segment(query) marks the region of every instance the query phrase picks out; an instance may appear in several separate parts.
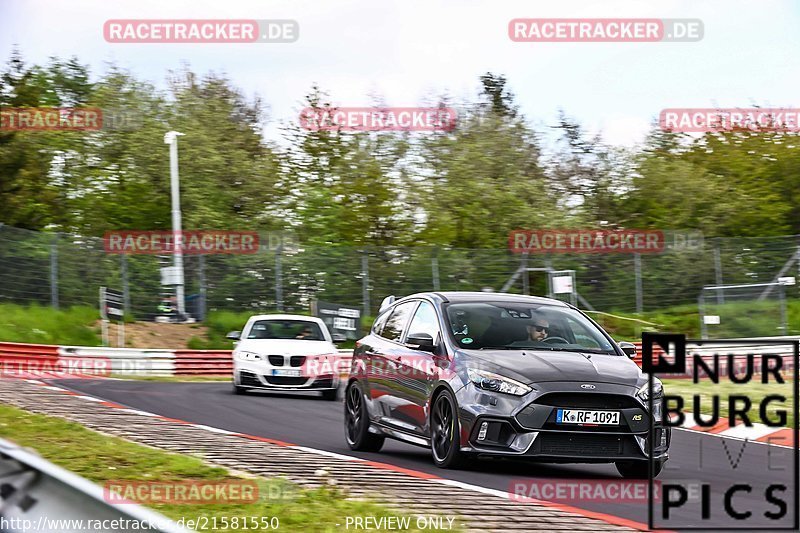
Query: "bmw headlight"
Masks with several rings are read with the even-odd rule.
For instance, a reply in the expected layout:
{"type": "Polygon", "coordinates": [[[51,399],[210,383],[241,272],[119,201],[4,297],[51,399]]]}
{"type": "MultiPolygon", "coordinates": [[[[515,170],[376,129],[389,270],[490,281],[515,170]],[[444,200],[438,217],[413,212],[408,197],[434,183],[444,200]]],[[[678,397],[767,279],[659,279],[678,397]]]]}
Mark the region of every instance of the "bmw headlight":
{"type": "Polygon", "coordinates": [[[263,357],[256,353],[244,351],[239,351],[236,355],[239,360],[244,361],[258,361],[263,359],[263,357]]]}
{"type": "Polygon", "coordinates": [[[532,389],[528,386],[515,380],[484,370],[472,369],[468,369],[468,374],[470,381],[480,389],[519,396],[529,393],[532,389]]]}

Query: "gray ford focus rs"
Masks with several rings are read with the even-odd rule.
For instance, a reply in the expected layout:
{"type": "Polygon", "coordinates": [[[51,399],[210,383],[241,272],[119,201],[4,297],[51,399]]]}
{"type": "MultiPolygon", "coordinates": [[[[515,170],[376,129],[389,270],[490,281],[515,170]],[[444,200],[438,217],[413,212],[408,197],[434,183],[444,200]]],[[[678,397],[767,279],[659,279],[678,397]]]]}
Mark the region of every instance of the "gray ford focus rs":
{"type": "Polygon", "coordinates": [[[474,457],[491,456],[564,463],[614,463],[622,476],[636,479],[658,474],[668,457],[671,429],[662,425],[663,387],[655,377],[651,385],[634,362],[635,346],[630,343],[617,343],[595,322],[571,305],[553,299],[497,293],[435,292],[412,295],[401,299],[386,298],[369,334],[356,343],[345,395],[345,436],[351,450],[378,451],[387,437],[430,448],[436,465],[453,469],[474,457]],[[651,405],[654,428],[650,433],[651,405]],[[653,459],[650,471],[649,453],[653,459]]]}

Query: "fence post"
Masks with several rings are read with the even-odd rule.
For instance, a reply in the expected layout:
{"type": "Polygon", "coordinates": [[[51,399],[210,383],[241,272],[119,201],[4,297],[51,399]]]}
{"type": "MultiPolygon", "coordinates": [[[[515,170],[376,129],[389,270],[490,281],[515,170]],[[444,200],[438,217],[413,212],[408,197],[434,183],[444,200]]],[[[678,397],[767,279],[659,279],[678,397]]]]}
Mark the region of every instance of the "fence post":
{"type": "Polygon", "coordinates": [[[130,316],[130,299],[129,286],[128,273],[127,254],[120,254],[121,268],[121,272],[123,296],[123,307],[125,315],[130,316]]]}
{"type": "Polygon", "coordinates": [[[524,295],[530,295],[529,278],[529,273],[527,269],[528,265],[528,253],[524,252],[522,255],[520,268],[522,272],[523,292],[524,295]]]}
{"type": "Polygon", "coordinates": [[[206,303],[207,293],[205,269],[205,257],[202,253],[199,257],[198,273],[199,275],[199,294],[197,312],[198,310],[198,320],[205,321],[206,315],[206,303]]]}
{"type": "Polygon", "coordinates": [[[433,285],[433,291],[440,291],[439,269],[438,256],[438,248],[434,248],[433,254],[431,258],[431,262],[433,285]]]}
{"type": "Polygon", "coordinates": [[[276,248],[275,255],[275,284],[276,306],[278,311],[283,311],[283,301],[282,278],[282,243],[276,248]]]}
{"type": "Polygon", "coordinates": [[[51,300],[51,306],[56,309],[59,308],[58,285],[58,234],[54,234],[52,240],[50,247],[50,278],[51,300]]]}
{"type": "MultiPolygon", "coordinates": [[[[717,286],[723,286],[723,281],[720,248],[720,238],[715,238],[714,247],[715,280],[717,286]]],[[[717,304],[724,304],[724,289],[719,289],[717,292],[717,304]]]]}
{"type": "Polygon", "coordinates": [[[787,309],[786,298],[786,290],[784,285],[780,285],[779,290],[781,322],[781,331],[784,336],[788,335],[787,309]]]}
{"type": "Polygon", "coordinates": [[[635,283],[636,312],[641,314],[643,311],[643,292],[642,283],[641,260],[641,256],[638,252],[634,254],[635,283]]]}
{"type": "Polygon", "coordinates": [[[369,316],[371,310],[369,290],[369,278],[368,255],[368,250],[365,248],[362,252],[362,263],[361,267],[362,281],[362,305],[363,309],[362,316],[369,316]]]}
{"type": "Polygon", "coordinates": [[[705,304],[704,295],[702,291],[698,298],[698,306],[700,318],[701,335],[701,339],[707,339],[707,327],[705,321],[705,304]]]}

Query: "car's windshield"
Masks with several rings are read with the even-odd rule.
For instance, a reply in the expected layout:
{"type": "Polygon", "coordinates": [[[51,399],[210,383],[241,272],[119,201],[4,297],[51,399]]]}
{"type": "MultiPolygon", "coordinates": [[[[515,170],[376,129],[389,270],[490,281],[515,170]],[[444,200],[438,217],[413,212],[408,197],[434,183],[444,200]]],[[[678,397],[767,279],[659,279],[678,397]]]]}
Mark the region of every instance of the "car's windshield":
{"type": "Polygon", "coordinates": [[[611,343],[596,326],[575,310],[567,307],[521,303],[452,303],[446,308],[451,334],[459,347],[467,349],[533,349],[584,352],[618,355],[611,343]]]}
{"type": "Polygon", "coordinates": [[[283,339],[308,340],[321,341],[325,340],[323,335],[317,323],[301,320],[261,320],[254,322],[247,337],[249,339],[283,339]]]}

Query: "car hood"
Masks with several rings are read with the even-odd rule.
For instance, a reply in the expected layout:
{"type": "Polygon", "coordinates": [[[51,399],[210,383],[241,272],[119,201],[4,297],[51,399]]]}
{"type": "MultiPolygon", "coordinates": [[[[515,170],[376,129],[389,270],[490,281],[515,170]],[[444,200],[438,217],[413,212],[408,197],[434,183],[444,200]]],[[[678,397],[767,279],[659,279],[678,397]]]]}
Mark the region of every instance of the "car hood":
{"type": "Polygon", "coordinates": [[[249,351],[254,353],[267,355],[271,354],[284,355],[315,355],[336,353],[336,346],[326,341],[297,340],[289,339],[247,339],[239,342],[236,347],[236,351],[249,351]]]}
{"type": "Polygon", "coordinates": [[[619,384],[635,387],[640,383],[642,374],[638,366],[626,357],[622,356],[539,350],[478,350],[465,352],[472,361],[484,361],[490,365],[496,365],[500,374],[505,370],[508,376],[528,384],[540,382],[561,381],[572,381],[619,384]]]}

